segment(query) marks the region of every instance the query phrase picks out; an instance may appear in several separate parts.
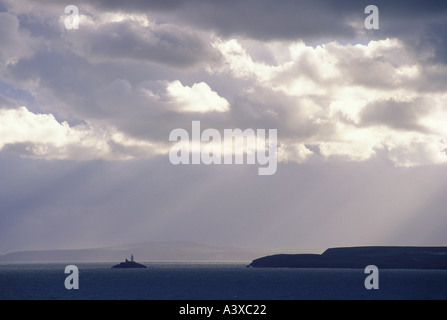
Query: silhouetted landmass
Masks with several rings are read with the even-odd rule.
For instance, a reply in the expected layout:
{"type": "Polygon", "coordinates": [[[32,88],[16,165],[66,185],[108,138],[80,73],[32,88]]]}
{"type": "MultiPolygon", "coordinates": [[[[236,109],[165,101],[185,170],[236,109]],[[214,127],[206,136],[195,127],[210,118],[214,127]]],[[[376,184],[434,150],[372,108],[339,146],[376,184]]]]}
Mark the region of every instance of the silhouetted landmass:
{"type": "Polygon", "coordinates": [[[361,247],[331,248],[320,254],[280,254],[263,257],[252,261],[248,267],[269,268],[364,268],[369,265],[374,265],[379,268],[388,269],[447,269],[447,247],[390,247],[361,247]]]}
{"type": "Polygon", "coordinates": [[[126,259],[125,262],[122,262],[116,265],[112,266],[112,268],[118,269],[125,268],[123,269],[134,268],[147,268],[146,266],[138,263],[133,260],[133,255],[130,261],[126,259]]]}

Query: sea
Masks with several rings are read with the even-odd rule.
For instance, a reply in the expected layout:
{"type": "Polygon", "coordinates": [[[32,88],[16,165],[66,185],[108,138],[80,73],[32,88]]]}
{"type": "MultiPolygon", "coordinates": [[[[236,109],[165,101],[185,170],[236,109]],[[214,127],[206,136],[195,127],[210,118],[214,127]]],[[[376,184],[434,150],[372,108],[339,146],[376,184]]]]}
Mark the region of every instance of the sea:
{"type": "Polygon", "coordinates": [[[148,269],[111,269],[112,263],[81,263],[75,264],[78,269],[78,289],[66,289],[65,284],[66,278],[72,275],[64,273],[67,264],[59,263],[25,263],[21,264],[3,263],[0,267],[0,300],[232,300],[409,300],[447,300],[447,270],[378,270],[377,277],[378,289],[366,289],[364,280],[370,275],[361,269],[304,269],[282,268],[248,268],[243,263],[145,263],[148,269]]]}

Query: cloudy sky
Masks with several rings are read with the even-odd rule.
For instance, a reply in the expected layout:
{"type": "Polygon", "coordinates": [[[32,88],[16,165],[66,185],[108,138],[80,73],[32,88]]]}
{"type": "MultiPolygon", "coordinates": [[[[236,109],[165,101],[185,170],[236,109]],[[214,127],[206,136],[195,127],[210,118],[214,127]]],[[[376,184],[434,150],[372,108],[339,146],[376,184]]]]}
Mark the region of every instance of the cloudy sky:
{"type": "Polygon", "coordinates": [[[18,250],[97,247],[140,241],[185,240],[217,245],[317,252],[328,247],[359,245],[447,245],[447,73],[447,1],[267,0],[196,0],[62,1],[0,0],[0,254],[18,250]],[[171,165],[168,155],[173,143],[169,141],[169,133],[178,127],[190,131],[192,121],[200,121],[202,128],[278,129],[278,171],[272,176],[259,176],[254,165],[171,165]],[[371,3],[379,8],[379,29],[365,29],[365,7],[371,3]],[[67,29],[67,5],[77,5],[79,16],[79,29],[67,29]]]}

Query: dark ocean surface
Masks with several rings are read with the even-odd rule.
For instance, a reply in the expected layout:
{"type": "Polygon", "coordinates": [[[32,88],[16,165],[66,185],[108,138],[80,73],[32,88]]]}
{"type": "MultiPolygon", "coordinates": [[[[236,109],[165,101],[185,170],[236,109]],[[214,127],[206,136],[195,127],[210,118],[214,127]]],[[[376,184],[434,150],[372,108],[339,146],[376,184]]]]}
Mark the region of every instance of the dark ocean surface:
{"type": "Polygon", "coordinates": [[[64,272],[65,268],[69,263],[63,264],[59,263],[17,264],[0,264],[0,300],[70,300],[74,299],[91,300],[264,300],[316,300],[320,299],[365,300],[373,299],[410,300],[447,300],[447,270],[379,270],[379,290],[366,290],[364,283],[367,275],[360,269],[268,269],[246,268],[246,264],[228,264],[144,263],[148,269],[111,269],[112,263],[78,263],[79,277],[79,290],[66,290],[64,283],[67,276],[64,272]]]}

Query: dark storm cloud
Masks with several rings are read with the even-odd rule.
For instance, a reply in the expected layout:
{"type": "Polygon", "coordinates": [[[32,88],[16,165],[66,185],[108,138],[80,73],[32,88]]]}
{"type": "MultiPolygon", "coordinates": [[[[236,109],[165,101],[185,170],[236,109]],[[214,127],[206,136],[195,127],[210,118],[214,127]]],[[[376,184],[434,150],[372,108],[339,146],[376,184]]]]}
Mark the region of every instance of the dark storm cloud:
{"type": "MultiPolygon", "coordinates": [[[[125,4],[114,1],[99,1],[92,4],[102,10],[112,10],[130,12],[145,11],[148,15],[153,11],[164,13],[179,20],[202,28],[214,30],[223,35],[244,35],[260,39],[270,39],[275,38],[288,39],[303,36],[327,36],[354,35],[353,29],[339,21],[344,18],[346,8],[338,6],[331,1],[318,2],[312,1],[275,1],[259,0],[237,1],[233,0],[225,1],[178,0],[168,4],[162,4],[157,1],[130,1],[125,4]],[[315,23],[316,19],[320,23],[315,23]]],[[[348,10],[355,10],[353,7],[348,10]]]]}
{"type": "MultiPolygon", "coordinates": [[[[444,24],[447,11],[447,2],[439,0],[413,0],[409,1],[385,0],[368,1],[364,0],[341,0],[337,1],[327,0],[314,1],[310,0],[282,0],[278,1],[264,0],[230,0],[226,1],[212,0],[177,0],[171,1],[153,0],[149,1],[139,0],[120,1],[116,0],[101,0],[92,2],[80,2],[76,4],[80,9],[94,7],[100,12],[122,12],[144,14],[157,14],[157,18],[163,17],[208,30],[214,30],[222,35],[241,35],[264,40],[287,39],[321,39],[325,40],[337,38],[341,40],[355,39],[359,34],[352,24],[354,22],[362,26],[367,15],[364,11],[365,7],[372,4],[379,8],[380,16],[380,29],[369,33],[368,37],[380,37],[407,36],[411,38],[418,34],[429,32],[444,24]]],[[[44,0],[38,3],[55,8],[59,8],[73,3],[67,1],[44,0]]],[[[440,38],[435,35],[435,40],[430,42],[433,46],[440,38]]],[[[14,2],[5,1],[10,4],[14,2]]]]}
{"type": "Polygon", "coordinates": [[[308,42],[319,43],[335,40],[343,42],[348,42],[396,37],[406,42],[409,47],[413,47],[415,52],[423,52],[434,51],[434,56],[430,59],[437,63],[447,63],[447,23],[447,2],[439,0],[424,1],[420,0],[405,1],[391,0],[362,1],[354,0],[342,0],[338,1],[286,0],[277,1],[261,0],[230,1],[198,0],[156,1],[130,0],[124,3],[120,1],[103,1],[91,4],[100,10],[145,13],[149,15],[156,13],[170,19],[206,30],[213,30],[222,36],[244,36],[260,40],[301,39],[308,42]],[[380,30],[364,30],[363,23],[368,14],[364,13],[365,7],[372,4],[379,8],[380,30]]]}
{"type": "Polygon", "coordinates": [[[413,30],[412,26],[421,27],[420,22],[435,21],[441,22],[447,11],[447,2],[439,0],[431,0],[427,1],[417,0],[410,1],[384,0],[369,1],[347,0],[334,1],[330,0],[315,1],[309,0],[283,0],[279,1],[259,0],[247,0],[243,1],[233,0],[224,1],[212,0],[179,0],[170,2],[134,0],[124,2],[118,1],[106,1],[96,1],[93,5],[103,10],[111,10],[137,12],[144,11],[148,13],[155,11],[170,12],[176,14],[178,19],[197,25],[214,29],[224,34],[242,34],[261,39],[308,37],[314,36],[327,38],[332,36],[351,37],[355,35],[355,31],[347,23],[351,18],[363,23],[366,16],[364,10],[367,5],[373,4],[379,8],[382,23],[384,23],[383,33],[390,35],[396,32],[403,32],[413,30]],[[387,25],[392,27],[387,30],[387,25]]]}
{"type": "Polygon", "coordinates": [[[208,46],[210,44],[193,32],[174,25],[155,25],[148,27],[143,26],[139,23],[134,21],[123,21],[121,22],[113,22],[101,24],[96,28],[93,24],[93,27],[85,26],[83,32],[79,34],[79,39],[81,47],[85,42],[87,49],[84,55],[102,58],[133,60],[161,63],[173,67],[186,67],[205,62],[219,59],[219,54],[208,46]]]}
{"type": "MultiPolygon", "coordinates": [[[[148,24],[127,17],[120,21],[101,20],[101,14],[113,12],[114,5],[103,10],[94,9],[87,2],[78,4],[80,14],[91,20],[85,23],[81,23],[82,27],[78,32],[64,32],[60,22],[68,15],[64,13],[64,9],[68,2],[43,1],[42,3],[29,2],[29,6],[26,10],[14,2],[7,2],[11,8],[11,12],[0,13],[0,26],[2,30],[0,34],[0,43],[4,44],[10,50],[1,49],[0,54],[5,52],[10,55],[29,51],[27,42],[47,40],[43,49],[50,51],[59,51],[68,48],[83,56],[93,59],[119,59],[131,61],[152,62],[164,64],[170,67],[186,67],[201,63],[214,62],[220,58],[217,51],[212,49],[210,45],[211,39],[207,39],[200,32],[184,26],[180,26],[173,23],[159,23],[152,21],[148,24]],[[23,33],[29,39],[24,39],[23,33]]],[[[136,14],[143,14],[137,10],[136,14]]]]}

